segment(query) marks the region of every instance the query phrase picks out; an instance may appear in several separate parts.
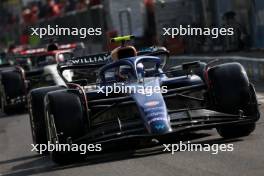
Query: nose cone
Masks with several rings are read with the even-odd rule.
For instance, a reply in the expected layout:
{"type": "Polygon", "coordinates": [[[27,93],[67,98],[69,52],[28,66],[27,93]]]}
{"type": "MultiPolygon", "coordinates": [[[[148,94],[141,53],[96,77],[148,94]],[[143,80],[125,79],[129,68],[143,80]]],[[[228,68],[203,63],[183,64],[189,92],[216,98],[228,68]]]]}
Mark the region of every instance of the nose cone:
{"type": "MultiPolygon", "coordinates": [[[[133,93],[132,96],[136,103],[140,112],[142,120],[143,120],[146,128],[150,134],[162,134],[167,133],[172,131],[171,128],[166,105],[161,92],[157,92],[153,91],[151,94],[137,93],[133,93]]],[[[156,87],[160,88],[160,82],[159,78],[154,78],[149,80],[145,80],[144,84],[140,84],[141,86],[144,85],[145,89],[147,86],[152,88],[156,87]]]]}
{"type": "Polygon", "coordinates": [[[151,107],[152,108],[145,107],[145,117],[147,124],[146,123],[147,128],[151,134],[162,134],[167,133],[171,131],[171,129],[168,118],[168,115],[165,104],[162,102],[151,101],[151,102],[146,103],[147,106],[152,104],[153,106],[155,102],[156,102],[155,106],[151,107]]]}

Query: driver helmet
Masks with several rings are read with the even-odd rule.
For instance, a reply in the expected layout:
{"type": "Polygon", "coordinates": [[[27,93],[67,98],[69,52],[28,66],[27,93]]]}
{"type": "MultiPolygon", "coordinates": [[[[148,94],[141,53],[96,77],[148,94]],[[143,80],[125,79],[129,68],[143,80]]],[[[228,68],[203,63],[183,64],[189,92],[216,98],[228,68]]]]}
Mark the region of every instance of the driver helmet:
{"type": "Polygon", "coordinates": [[[137,56],[137,52],[135,48],[136,47],[130,46],[127,46],[123,47],[118,47],[114,49],[111,53],[112,62],[113,60],[114,62],[124,58],[134,57],[137,56]]]}

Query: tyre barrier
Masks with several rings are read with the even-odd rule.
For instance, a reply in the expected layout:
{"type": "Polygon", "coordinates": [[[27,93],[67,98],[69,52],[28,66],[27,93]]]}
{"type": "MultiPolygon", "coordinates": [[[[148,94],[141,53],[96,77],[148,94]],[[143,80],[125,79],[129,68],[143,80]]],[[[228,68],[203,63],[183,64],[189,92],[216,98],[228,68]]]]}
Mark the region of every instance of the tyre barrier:
{"type": "Polygon", "coordinates": [[[260,81],[264,80],[264,59],[260,58],[245,57],[239,56],[215,56],[211,57],[207,56],[171,56],[170,60],[166,63],[170,66],[178,65],[184,63],[184,62],[188,62],[199,61],[208,63],[208,62],[219,59],[217,60],[218,63],[237,62],[243,65],[250,79],[256,81],[260,81]]]}

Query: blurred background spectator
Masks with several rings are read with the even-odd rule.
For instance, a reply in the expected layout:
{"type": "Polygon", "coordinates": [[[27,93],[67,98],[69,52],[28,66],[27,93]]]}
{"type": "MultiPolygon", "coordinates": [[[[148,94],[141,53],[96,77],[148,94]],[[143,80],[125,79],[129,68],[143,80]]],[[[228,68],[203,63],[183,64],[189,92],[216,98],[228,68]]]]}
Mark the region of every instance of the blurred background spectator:
{"type": "Polygon", "coordinates": [[[82,41],[92,48],[109,48],[107,42],[111,37],[124,34],[132,34],[136,36],[135,42],[137,46],[164,45],[168,47],[174,54],[188,53],[209,52],[217,52],[238,51],[255,48],[264,48],[264,0],[162,0],[62,0],[0,0],[0,45],[8,46],[10,43],[35,45],[42,44],[44,40],[31,36],[29,32],[30,27],[35,27],[51,25],[57,25],[61,27],[74,27],[78,28],[87,27],[98,27],[102,28],[103,36],[92,37],[83,39],[77,36],[65,36],[59,37],[59,42],[71,42],[82,41]],[[162,28],[167,26],[170,27],[178,27],[180,23],[185,26],[188,24],[194,27],[208,28],[221,27],[233,27],[235,30],[235,35],[230,37],[226,36],[214,39],[210,36],[188,36],[172,38],[162,36],[162,28]]]}

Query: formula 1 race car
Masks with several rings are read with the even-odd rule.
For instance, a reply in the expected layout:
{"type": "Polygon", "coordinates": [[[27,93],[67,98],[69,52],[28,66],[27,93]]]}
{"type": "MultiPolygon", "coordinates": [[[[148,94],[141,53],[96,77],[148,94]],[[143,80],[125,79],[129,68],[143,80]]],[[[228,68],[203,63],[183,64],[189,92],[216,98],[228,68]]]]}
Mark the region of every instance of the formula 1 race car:
{"type": "Polygon", "coordinates": [[[34,88],[45,86],[56,85],[64,85],[64,81],[61,79],[57,73],[56,64],[74,56],[71,49],[67,49],[50,51],[46,51],[45,48],[40,48],[38,49],[33,49],[22,51],[19,55],[15,55],[10,58],[10,62],[9,66],[1,67],[0,72],[0,86],[1,112],[8,114],[16,112],[18,110],[23,110],[25,107],[27,102],[26,98],[28,91],[34,88]]]}
{"type": "Polygon", "coordinates": [[[5,52],[1,52],[3,53],[0,53],[0,69],[4,67],[6,67],[10,66],[10,64],[7,58],[7,54],[5,52]]]}
{"type": "MultiPolygon", "coordinates": [[[[101,144],[103,150],[109,147],[116,147],[123,144],[127,144],[131,141],[136,142],[148,141],[154,139],[159,142],[166,138],[174,139],[181,133],[190,131],[216,128],[221,136],[227,138],[247,136],[254,131],[256,122],[260,117],[256,95],[254,87],[250,82],[244,69],[239,63],[228,63],[217,65],[208,64],[205,68],[200,62],[184,63],[179,67],[183,70],[179,74],[178,70],[162,71],[161,66],[162,62],[158,55],[165,51],[158,51],[144,55],[137,55],[133,47],[122,45],[107,57],[101,54],[78,58],[73,58],[66,64],[57,66],[61,77],[66,70],[86,70],[87,75],[80,79],[80,74],[77,80],[69,82],[64,77],[67,87],[49,87],[32,90],[30,94],[30,108],[31,124],[34,142],[40,144],[48,141],[52,144],[101,144]],[[200,68],[204,75],[199,75],[192,71],[200,68]],[[86,76],[97,71],[97,78],[86,76]],[[108,62],[109,57],[112,62],[108,62]]],[[[71,162],[80,156],[79,152],[60,151],[54,150],[49,152],[53,161],[60,163],[71,162]]],[[[126,41],[126,37],[116,38],[116,41],[126,41]]]]}

